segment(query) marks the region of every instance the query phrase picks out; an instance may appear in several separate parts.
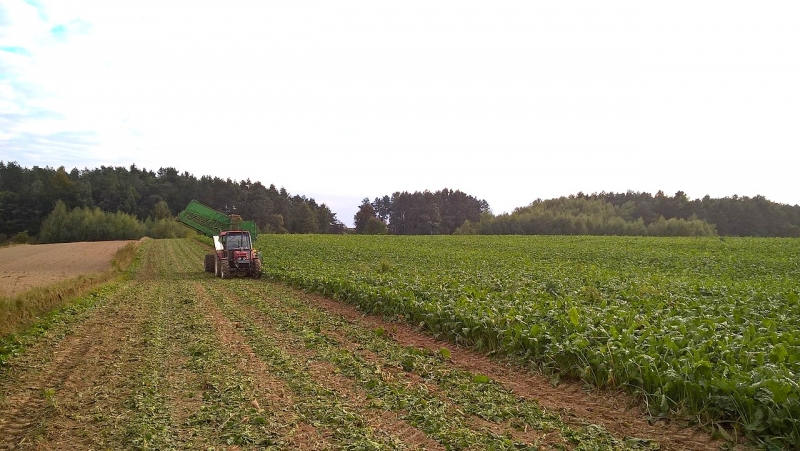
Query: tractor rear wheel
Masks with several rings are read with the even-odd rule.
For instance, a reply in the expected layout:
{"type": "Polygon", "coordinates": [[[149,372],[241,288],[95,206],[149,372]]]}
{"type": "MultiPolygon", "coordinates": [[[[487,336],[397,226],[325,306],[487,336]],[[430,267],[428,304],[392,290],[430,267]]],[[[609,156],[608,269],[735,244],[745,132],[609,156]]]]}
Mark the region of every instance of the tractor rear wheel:
{"type": "Polygon", "coordinates": [[[256,279],[260,279],[262,275],[262,264],[261,259],[257,258],[253,260],[252,277],[256,279]]]}
{"type": "Polygon", "coordinates": [[[211,273],[215,272],[215,261],[216,255],[214,254],[206,254],[204,260],[204,267],[205,271],[211,273]]]}
{"type": "Polygon", "coordinates": [[[230,270],[229,263],[227,259],[221,259],[220,262],[220,278],[229,278],[231,275],[230,270]]]}

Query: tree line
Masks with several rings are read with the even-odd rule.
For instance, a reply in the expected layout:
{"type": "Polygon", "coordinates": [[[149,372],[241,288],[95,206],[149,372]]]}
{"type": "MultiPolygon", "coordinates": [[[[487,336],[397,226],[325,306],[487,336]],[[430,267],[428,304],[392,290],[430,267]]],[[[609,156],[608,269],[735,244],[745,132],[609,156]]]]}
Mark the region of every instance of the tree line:
{"type": "Polygon", "coordinates": [[[481,200],[460,191],[446,188],[432,193],[428,191],[411,193],[407,192],[396,192],[391,196],[377,197],[372,201],[365,197],[354,218],[355,232],[360,233],[374,234],[387,233],[402,235],[410,235],[451,234],[466,221],[479,221],[482,215],[489,212],[489,205],[485,200],[481,200]]]}
{"type": "MultiPolygon", "coordinates": [[[[775,203],[761,196],[690,199],[681,190],[669,197],[660,191],[655,194],[629,191],[624,193],[602,192],[535,201],[508,214],[493,215],[487,202],[460,191],[446,188],[435,192],[400,192],[363,200],[354,218],[356,233],[423,234],[555,234],[697,236],[715,235],[732,236],[800,237],[800,206],[775,203]]],[[[180,232],[174,225],[163,221],[173,217],[193,199],[225,213],[234,213],[255,221],[261,231],[267,233],[341,233],[347,230],[327,206],[305,196],[289,194],[285,189],[248,180],[238,181],[207,176],[197,177],[170,167],[153,171],[136,167],[105,167],[68,171],[64,168],[22,167],[15,162],[0,162],[0,243],[19,234],[40,235],[45,219],[54,212],[65,221],[93,224],[99,235],[107,234],[107,223],[130,224],[122,217],[102,216],[106,214],[124,214],[141,223],[136,231],[152,236],[172,236],[180,232]],[[58,200],[64,205],[56,209],[58,200]]]]}
{"type": "Polygon", "coordinates": [[[800,237],[800,205],[790,205],[773,202],[760,195],[752,197],[735,195],[721,198],[712,198],[707,195],[699,199],[690,200],[683,191],[676,192],[673,196],[669,196],[660,191],[653,195],[646,192],[628,191],[624,193],[604,192],[588,194],[579,193],[573,198],[604,201],[620,209],[621,215],[627,219],[641,217],[646,225],[655,222],[659,217],[689,220],[695,218],[715,225],[718,235],[729,236],[786,237],[800,237]]]}
{"type": "Polygon", "coordinates": [[[761,196],[712,198],[708,196],[691,201],[682,190],[669,197],[660,191],[655,194],[629,191],[623,193],[605,192],[573,195],[547,200],[538,199],[527,206],[517,208],[511,213],[496,215],[492,214],[487,203],[461,192],[446,189],[438,192],[395,193],[391,196],[363,200],[355,217],[356,233],[430,234],[521,234],[673,236],[714,236],[800,237],[800,207],[772,202],[761,196]]]}
{"type": "Polygon", "coordinates": [[[695,217],[685,218],[666,218],[662,215],[651,221],[645,222],[644,218],[631,216],[628,211],[613,205],[604,200],[569,197],[564,197],[544,201],[538,200],[526,207],[516,209],[510,214],[482,218],[478,224],[465,224],[455,233],[472,234],[477,233],[482,234],[585,235],[648,236],[713,236],[718,234],[714,225],[695,217]]]}
{"type": "Polygon", "coordinates": [[[248,180],[238,181],[207,176],[200,177],[169,167],[153,171],[132,165],[128,168],[104,166],[99,168],[67,171],[63,166],[56,169],[48,167],[25,168],[14,162],[5,163],[0,160],[0,241],[21,233],[38,236],[45,218],[54,210],[59,199],[64,205],[64,213],[80,209],[87,218],[96,210],[105,213],[120,213],[129,215],[144,223],[149,218],[153,220],[167,212],[174,218],[193,198],[221,212],[238,214],[247,219],[253,220],[264,233],[338,233],[344,230],[344,226],[327,206],[305,196],[289,194],[285,189],[248,180]]]}
{"type": "MultiPolygon", "coordinates": [[[[113,213],[101,211],[98,207],[77,207],[69,211],[63,201],[58,200],[54,208],[43,222],[36,240],[37,243],[52,243],[86,241],[127,240],[134,240],[147,236],[154,238],[177,238],[190,236],[192,232],[174,219],[169,213],[149,217],[144,221],[138,220],[135,216],[118,211],[113,213]]],[[[163,201],[156,205],[155,211],[167,211],[167,205],[163,201]]]]}

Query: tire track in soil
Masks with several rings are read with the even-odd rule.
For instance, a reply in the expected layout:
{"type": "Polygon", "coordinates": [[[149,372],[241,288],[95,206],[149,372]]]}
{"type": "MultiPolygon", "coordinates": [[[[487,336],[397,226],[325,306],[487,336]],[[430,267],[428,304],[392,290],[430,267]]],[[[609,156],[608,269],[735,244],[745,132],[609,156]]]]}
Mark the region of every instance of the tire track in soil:
{"type": "MultiPolygon", "coordinates": [[[[386,362],[377,354],[364,348],[361,344],[354,341],[347,335],[336,330],[323,328],[321,332],[339,342],[343,348],[356,355],[361,357],[366,361],[382,369],[383,373],[389,373],[383,378],[394,379],[409,379],[409,385],[423,385],[427,391],[434,395],[440,392],[438,385],[434,382],[425,380],[417,374],[412,372],[406,372],[398,368],[384,366],[386,362]]],[[[488,430],[499,436],[511,436],[515,442],[524,443],[537,443],[541,445],[552,445],[569,446],[560,436],[559,431],[541,431],[533,428],[517,429],[512,426],[510,421],[504,422],[492,422],[474,415],[466,416],[466,421],[470,428],[476,430],[488,430]]],[[[451,405],[451,409],[460,409],[459,405],[446,397],[444,401],[451,405]]]]}
{"type": "Polygon", "coordinates": [[[102,326],[89,328],[87,334],[93,336],[91,349],[82,357],[80,370],[65,380],[64,388],[68,396],[60,404],[59,415],[49,421],[47,429],[48,449],[75,449],[79,447],[113,446],[114,440],[110,432],[122,427],[122,412],[126,409],[124,402],[131,390],[126,384],[128,377],[141,362],[140,344],[144,326],[151,313],[138,299],[149,296],[149,290],[126,296],[121,304],[130,305],[130,312],[103,318],[102,326]]]}
{"type": "Polygon", "coordinates": [[[314,426],[301,420],[293,410],[296,400],[292,391],[282,380],[273,376],[267,364],[260,360],[243,336],[237,331],[237,324],[228,319],[210,299],[204,287],[199,284],[195,284],[196,296],[213,325],[224,351],[241,357],[236,361],[236,368],[239,372],[249,375],[253,381],[254,399],[262,410],[279,415],[279,424],[272,424],[279,436],[284,438],[288,449],[319,450],[328,450],[336,448],[325,434],[314,426]]]}
{"type": "Polygon", "coordinates": [[[171,321],[164,329],[169,341],[160,360],[166,362],[160,372],[165,381],[161,390],[170,418],[170,425],[181,445],[196,448],[221,446],[225,449],[240,449],[224,444],[222,427],[231,419],[254,428],[248,433],[251,438],[269,436],[269,443],[285,441],[290,443],[287,449],[331,449],[310,425],[298,425],[286,416],[292,403],[283,398],[274,403],[262,402],[270,397],[273,380],[264,368],[258,368],[259,361],[251,349],[246,348],[241,340],[232,340],[225,332],[235,331],[231,323],[214,314],[221,315],[208,299],[208,295],[200,284],[205,275],[193,264],[196,259],[186,240],[174,242],[169,251],[171,261],[161,283],[170,287],[166,308],[166,316],[182,321],[171,321]],[[220,387],[220,379],[229,381],[248,401],[243,400],[238,406],[226,405],[220,415],[232,416],[221,423],[218,418],[212,419],[202,412],[207,408],[219,413],[216,396],[205,397],[209,390],[227,390],[232,387],[220,387]],[[278,420],[268,424],[250,425],[250,416],[238,417],[243,410],[249,410],[253,415],[269,418],[261,403],[280,416],[278,420]],[[195,345],[201,346],[193,352],[200,352],[205,363],[201,369],[190,363],[189,355],[195,345]],[[202,349],[206,345],[214,347],[215,352],[205,353],[202,349]],[[204,394],[202,396],[186,396],[192,392],[204,394]],[[215,371],[214,375],[205,374],[204,371],[215,371]],[[294,433],[296,437],[286,439],[294,433]]]}
{"type": "MultiPolygon", "coordinates": [[[[104,446],[108,423],[115,425],[122,407],[119,389],[130,368],[139,361],[135,347],[147,314],[137,302],[129,302],[136,283],[128,281],[119,286],[89,312],[88,316],[75,318],[77,322],[61,326],[66,328],[63,336],[59,336],[58,326],[36,343],[17,361],[10,363],[17,370],[5,385],[6,395],[0,409],[0,449],[42,448],[47,449],[74,449],[80,447],[104,446]]],[[[151,253],[150,245],[146,245],[145,253],[151,253]]]]}
{"type": "Polygon", "coordinates": [[[194,390],[201,392],[203,376],[189,369],[189,348],[197,328],[193,316],[197,313],[194,305],[187,303],[177,304],[180,293],[180,285],[176,285],[176,280],[182,279],[187,270],[187,260],[178,254],[174,241],[163,241],[167,250],[168,261],[162,263],[156,283],[159,288],[160,298],[164,301],[159,303],[161,326],[165,339],[165,347],[152,349],[157,361],[159,378],[163,379],[164,384],[159,384],[169,415],[170,429],[175,435],[178,442],[190,448],[199,448],[210,445],[204,442],[204,437],[195,430],[186,426],[191,417],[203,407],[203,400],[201,396],[190,396],[194,390]],[[170,321],[162,321],[169,317],[170,321]]]}
{"type": "MultiPolygon", "coordinates": [[[[405,384],[410,387],[414,386],[421,387],[427,392],[440,397],[442,401],[449,405],[454,412],[462,410],[461,406],[443,394],[439,395],[439,385],[434,381],[424,379],[416,373],[404,371],[389,364],[381,356],[370,350],[344,332],[330,328],[321,328],[320,332],[337,341],[342,348],[362,358],[367,362],[376,366],[381,372],[381,377],[385,380],[405,380],[405,384]]],[[[518,443],[538,444],[539,446],[564,447],[571,450],[571,445],[565,441],[558,430],[541,430],[527,426],[521,429],[515,428],[510,421],[500,422],[492,422],[475,415],[465,415],[465,422],[472,429],[477,431],[484,430],[490,431],[498,436],[508,436],[518,443]]],[[[275,309],[286,309],[286,305],[276,297],[260,296],[259,299],[275,309]]],[[[305,300],[305,292],[292,290],[298,295],[297,299],[305,300]]],[[[306,304],[308,308],[318,311],[323,311],[310,304],[306,304]]],[[[247,305],[256,312],[263,315],[257,307],[247,305]]],[[[254,296],[258,294],[245,287],[244,289],[254,296]]],[[[340,316],[343,321],[356,325],[352,321],[340,316]]],[[[399,412],[394,415],[398,417],[405,412],[399,412]]],[[[437,353],[440,347],[431,350],[437,353]]],[[[365,330],[376,330],[376,326],[365,330]]]]}
{"type": "Polygon", "coordinates": [[[270,319],[261,312],[243,302],[239,296],[223,286],[218,286],[216,290],[232,302],[237,309],[253,320],[265,337],[283,348],[297,361],[302,361],[313,380],[337,393],[361,414],[368,427],[377,431],[384,431],[411,449],[442,450],[446,448],[431,438],[421,430],[413,426],[397,414],[370,406],[371,402],[367,393],[359,386],[346,377],[339,374],[336,368],[328,362],[321,362],[316,352],[306,348],[301,337],[275,329],[270,319]]]}
{"type": "Polygon", "coordinates": [[[39,373],[30,378],[22,372],[11,385],[23,385],[6,398],[0,411],[0,418],[8,419],[0,425],[0,449],[22,449],[32,447],[51,449],[74,449],[79,444],[85,446],[102,445],[103,427],[98,431],[93,420],[106,416],[112,423],[117,411],[122,408],[118,391],[129,367],[134,366],[138,360],[135,347],[141,326],[147,314],[134,303],[124,302],[132,286],[129,284],[117,291],[107,305],[96,310],[90,317],[78,324],[72,332],[53,345],[53,357],[39,373]]]}
{"type": "MultiPolygon", "coordinates": [[[[205,270],[201,266],[202,276],[195,276],[193,284],[194,296],[208,321],[214,330],[217,342],[221,344],[224,352],[232,356],[238,356],[234,364],[237,372],[246,375],[252,385],[253,395],[252,403],[263,413],[274,415],[269,427],[278,437],[278,441],[289,449],[320,450],[328,450],[336,448],[326,435],[316,427],[301,420],[294,410],[296,400],[292,391],[285,382],[273,375],[268,365],[260,359],[237,329],[238,323],[231,322],[210,299],[206,290],[199,281],[206,277],[205,270]]],[[[205,254],[198,246],[181,246],[181,251],[185,261],[201,261],[205,254]]]]}
{"type": "MultiPolygon", "coordinates": [[[[391,322],[374,315],[367,314],[348,304],[302,291],[297,292],[311,308],[315,306],[342,317],[352,324],[369,329],[384,328],[400,345],[424,348],[437,353],[443,346],[451,351],[451,361],[456,367],[474,373],[486,375],[522,398],[536,401],[546,409],[559,413],[564,420],[576,425],[599,424],[618,437],[638,437],[657,441],[663,451],[699,451],[711,449],[718,449],[727,443],[720,440],[715,440],[706,432],[669,421],[659,421],[652,424],[647,420],[647,414],[641,409],[640,404],[629,395],[617,392],[588,391],[582,383],[567,381],[554,388],[548,378],[524,369],[512,362],[492,359],[484,355],[432,337],[421,332],[401,321],[391,322]]],[[[283,289],[290,289],[283,285],[277,284],[283,289]]]]}
{"type": "MultiPolygon", "coordinates": [[[[511,420],[496,422],[490,421],[473,414],[466,417],[467,424],[474,430],[488,430],[499,436],[510,436],[515,442],[535,444],[542,447],[573,449],[572,445],[566,441],[558,430],[542,430],[526,425],[521,429],[513,425],[511,420]]],[[[336,340],[347,350],[361,357],[366,361],[376,365],[384,366],[385,362],[380,355],[366,348],[345,333],[331,328],[322,328],[321,332],[336,340]]],[[[391,367],[383,367],[384,371],[392,374],[392,378],[408,378],[410,383],[414,383],[425,386],[427,391],[433,394],[440,393],[440,388],[437,382],[424,379],[419,375],[413,372],[407,372],[399,368],[391,367]]],[[[454,409],[462,409],[461,405],[445,397],[454,409]]],[[[440,348],[430,350],[435,352],[440,348]]],[[[442,396],[447,396],[443,392],[442,396]]]]}
{"type": "MultiPolygon", "coordinates": [[[[337,393],[337,398],[344,403],[349,411],[355,410],[367,426],[376,431],[384,431],[382,427],[376,427],[375,421],[370,421],[371,416],[361,414],[366,408],[359,404],[353,404],[355,397],[348,383],[337,380],[334,369],[329,366],[322,368],[326,362],[318,362],[318,356],[312,351],[306,350],[301,344],[294,342],[292,338],[299,340],[299,337],[285,336],[268,325],[269,321],[259,315],[255,316],[242,306],[240,302],[231,301],[233,308],[242,313],[242,315],[253,320],[261,335],[274,346],[282,350],[298,363],[314,382],[325,389],[337,393]]],[[[236,295],[220,285],[214,290],[227,299],[240,301],[236,295]]],[[[329,427],[320,426],[327,431],[324,436],[331,440],[335,440],[333,431],[329,427]]],[[[364,395],[361,400],[364,405],[368,404],[364,395]]],[[[334,448],[341,448],[343,444],[336,444],[334,448]]]]}
{"type": "Polygon", "coordinates": [[[128,407],[122,415],[125,426],[116,436],[120,447],[141,449],[176,448],[201,449],[217,441],[217,431],[207,425],[192,426],[188,424],[189,419],[203,408],[204,400],[195,393],[201,392],[203,375],[196,370],[189,368],[189,349],[200,336],[203,326],[195,321],[197,316],[202,316],[187,296],[183,284],[175,282],[186,277],[187,261],[179,255],[177,247],[181,242],[173,240],[158,240],[153,245],[153,255],[148,259],[150,266],[140,273],[138,280],[148,283],[149,293],[142,302],[149,311],[149,317],[140,335],[139,364],[130,374],[126,383],[131,388],[125,402],[128,407]]]}

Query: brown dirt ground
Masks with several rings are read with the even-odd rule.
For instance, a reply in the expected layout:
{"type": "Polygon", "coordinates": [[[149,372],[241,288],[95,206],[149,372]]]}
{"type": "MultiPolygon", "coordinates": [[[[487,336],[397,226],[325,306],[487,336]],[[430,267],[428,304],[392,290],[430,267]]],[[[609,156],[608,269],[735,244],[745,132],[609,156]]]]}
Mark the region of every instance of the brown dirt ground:
{"type": "MultiPolygon", "coordinates": [[[[452,364],[475,373],[487,375],[523,398],[535,400],[547,409],[558,412],[566,419],[571,418],[577,424],[593,423],[601,425],[618,437],[634,437],[647,438],[659,442],[662,450],[671,451],[721,449],[722,441],[712,439],[710,433],[687,425],[685,421],[653,421],[643,411],[640,401],[625,393],[589,389],[580,382],[564,381],[555,388],[547,377],[520,367],[511,362],[503,362],[431,337],[401,322],[388,322],[378,316],[365,314],[350,305],[312,294],[304,294],[308,301],[332,313],[340,315],[352,322],[371,329],[381,327],[390,332],[390,336],[403,345],[425,348],[435,351],[443,347],[450,349],[452,364]]],[[[739,450],[744,448],[735,446],[739,450]]]]}
{"type": "Polygon", "coordinates": [[[0,297],[5,296],[10,297],[34,288],[48,285],[80,275],[107,271],[111,266],[111,261],[115,252],[131,241],[104,241],[96,242],[61,243],[38,245],[19,245],[0,248],[0,297]]]}
{"type": "Polygon", "coordinates": [[[0,384],[0,449],[39,449],[58,450],[81,449],[104,449],[103,442],[96,443],[108,430],[120,427],[116,418],[126,397],[123,384],[128,375],[139,364],[138,349],[142,325],[148,313],[139,302],[121,302],[128,290],[123,290],[119,296],[86,320],[77,324],[74,330],[61,339],[57,336],[42,341],[12,365],[9,377],[0,384]],[[52,390],[52,400],[44,395],[45,390],[52,390]],[[95,421],[104,417],[104,422],[95,421]]]}
{"type": "Polygon", "coordinates": [[[314,450],[326,450],[335,448],[324,435],[324,433],[312,425],[303,422],[298,419],[292,408],[295,403],[294,395],[284,382],[272,375],[267,365],[259,359],[251,347],[246,343],[246,339],[236,330],[238,325],[230,321],[208,297],[203,286],[196,285],[197,296],[211,320],[225,350],[241,357],[236,365],[237,370],[245,374],[253,375],[255,394],[261,395],[253,401],[260,407],[272,412],[280,412],[284,424],[273,424],[282,436],[287,436],[289,444],[293,449],[314,450]]]}
{"type": "MultiPolygon", "coordinates": [[[[451,351],[451,361],[455,366],[477,374],[487,375],[522,398],[536,401],[546,409],[558,413],[566,421],[576,424],[600,424],[619,438],[639,437],[656,441],[663,451],[697,451],[715,449],[731,445],[712,438],[709,432],[688,425],[686,421],[652,419],[644,412],[639,400],[623,392],[591,389],[576,381],[564,381],[554,388],[549,378],[521,367],[515,363],[491,358],[476,352],[436,339],[401,322],[392,322],[375,315],[368,315],[347,304],[312,294],[302,293],[301,297],[315,307],[343,317],[352,323],[368,329],[384,328],[394,340],[403,345],[429,349],[435,352],[444,346],[451,351]]],[[[273,329],[262,313],[242,302],[235,293],[220,287],[232,301],[261,327],[263,332],[275,342],[281,342],[294,355],[304,354],[302,347],[285,343],[281,333],[273,329]]],[[[512,431],[509,425],[496,425],[476,420],[476,428],[489,428],[502,435],[508,433],[525,442],[561,442],[555,437],[545,437],[534,431],[512,431]]],[[[310,369],[316,379],[322,380],[342,393],[351,393],[332,376],[324,376],[335,372],[310,369]]],[[[369,352],[360,350],[343,335],[334,330],[325,330],[326,334],[336,337],[345,347],[370,361],[369,352]]],[[[399,435],[413,447],[436,449],[428,443],[408,442],[409,433],[399,435]]],[[[398,432],[389,424],[382,424],[380,430],[398,432]]],[[[280,302],[279,296],[262,298],[265,302],[280,302]]],[[[358,400],[358,396],[347,396],[351,401],[358,400]]],[[[740,446],[732,446],[733,449],[746,449],[740,446]]],[[[313,361],[310,355],[303,360],[313,361]]]]}
{"type": "MultiPolygon", "coordinates": [[[[226,291],[232,302],[258,324],[262,333],[269,337],[272,342],[278,343],[294,356],[300,356],[307,366],[307,369],[314,379],[333,389],[354,406],[366,411],[370,402],[368,395],[358,386],[354,386],[346,377],[339,375],[331,363],[323,362],[315,362],[315,352],[306,349],[304,344],[295,335],[280,332],[271,324],[271,320],[258,310],[242,302],[241,298],[230,291],[226,291]]],[[[392,412],[384,412],[373,417],[364,418],[368,425],[376,431],[381,431],[399,439],[408,446],[409,450],[444,450],[442,446],[392,412]]]]}

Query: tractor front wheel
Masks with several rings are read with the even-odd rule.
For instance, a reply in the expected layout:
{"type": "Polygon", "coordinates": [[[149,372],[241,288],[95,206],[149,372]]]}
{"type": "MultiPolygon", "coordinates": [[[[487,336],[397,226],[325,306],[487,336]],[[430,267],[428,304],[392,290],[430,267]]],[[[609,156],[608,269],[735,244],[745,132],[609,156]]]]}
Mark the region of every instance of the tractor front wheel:
{"type": "Polygon", "coordinates": [[[231,275],[230,270],[229,263],[227,259],[222,259],[224,260],[220,260],[220,278],[230,278],[231,275]]]}
{"type": "Polygon", "coordinates": [[[214,254],[206,254],[204,260],[204,267],[205,271],[211,273],[215,272],[215,261],[216,255],[214,254]]]}
{"type": "Polygon", "coordinates": [[[257,258],[253,260],[252,277],[256,279],[260,279],[262,275],[262,264],[261,259],[257,258]]]}

